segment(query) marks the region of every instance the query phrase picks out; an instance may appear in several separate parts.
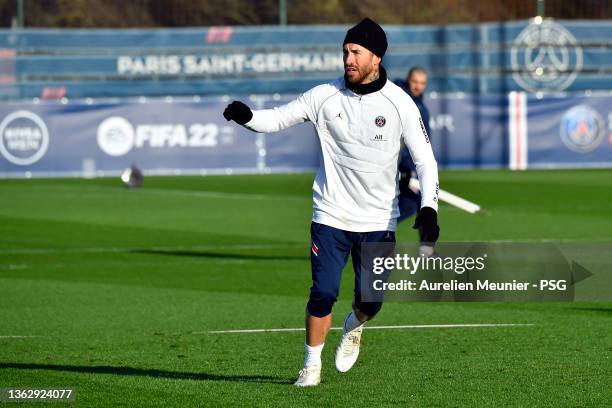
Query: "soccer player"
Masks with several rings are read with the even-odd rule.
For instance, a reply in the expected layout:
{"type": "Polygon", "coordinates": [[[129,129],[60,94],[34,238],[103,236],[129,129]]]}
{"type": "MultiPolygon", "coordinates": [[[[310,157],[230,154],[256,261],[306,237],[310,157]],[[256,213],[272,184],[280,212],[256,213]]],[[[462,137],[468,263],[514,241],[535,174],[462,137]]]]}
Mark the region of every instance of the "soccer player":
{"type": "MultiPolygon", "coordinates": [[[[409,182],[411,178],[416,176],[416,170],[415,165],[407,149],[402,147],[400,155],[400,160],[398,168],[400,173],[398,204],[400,215],[398,218],[398,223],[410,217],[417,212],[420,207],[421,199],[420,193],[412,191],[409,186],[409,182]]],[[[404,90],[412,99],[419,110],[426,131],[429,137],[431,137],[429,122],[430,114],[423,100],[425,91],[427,84],[427,72],[422,68],[418,66],[414,66],[409,71],[405,81],[398,80],[394,83],[404,90]]]]}
{"type": "Polygon", "coordinates": [[[387,48],[386,34],[378,24],[367,18],[347,31],[343,46],[345,76],[332,82],[315,87],[288,104],[273,109],[253,111],[242,102],[234,101],[224,110],[223,116],[257,132],[275,132],[309,120],[315,126],[321,146],[322,158],[313,186],[313,212],[311,228],[311,259],[312,285],[306,309],[306,337],[304,365],[295,386],[314,386],[320,383],[322,349],[332,322],[332,307],[338,296],[342,271],[351,254],[355,276],[353,309],[346,318],[340,343],[336,350],[335,364],[338,371],[347,372],[357,360],[363,326],[379,312],[383,303],[362,301],[361,283],[362,273],[369,273],[361,270],[362,243],[394,243],[397,216],[398,172],[398,156],[402,143],[407,146],[414,161],[422,186],[422,201],[417,223],[427,241],[433,243],[438,239],[437,210],[438,175],[436,162],[418,110],[408,95],[389,80],[381,62],[387,48]]]}

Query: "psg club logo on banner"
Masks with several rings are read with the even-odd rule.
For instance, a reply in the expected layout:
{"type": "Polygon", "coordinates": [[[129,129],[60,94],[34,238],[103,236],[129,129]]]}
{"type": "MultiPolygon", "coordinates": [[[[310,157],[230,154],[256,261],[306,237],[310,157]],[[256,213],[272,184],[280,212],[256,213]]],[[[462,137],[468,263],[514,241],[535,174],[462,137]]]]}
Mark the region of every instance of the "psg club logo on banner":
{"type": "Polygon", "coordinates": [[[524,89],[531,92],[542,91],[561,91],[569,87],[575,80],[583,65],[583,52],[576,39],[569,31],[560,24],[550,20],[534,19],[516,38],[511,49],[511,65],[515,82],[524,89]]]}
{"type": "Polygon", "coordinates": [[[604,125],[604,121],[597,111],[586,105],[577,105],[570,109],[563,115],[560,126],[560,136],[562,141],[569,149],[578,153],[587,153],[593,151],[601,144],[605,137],[604,125]]]}

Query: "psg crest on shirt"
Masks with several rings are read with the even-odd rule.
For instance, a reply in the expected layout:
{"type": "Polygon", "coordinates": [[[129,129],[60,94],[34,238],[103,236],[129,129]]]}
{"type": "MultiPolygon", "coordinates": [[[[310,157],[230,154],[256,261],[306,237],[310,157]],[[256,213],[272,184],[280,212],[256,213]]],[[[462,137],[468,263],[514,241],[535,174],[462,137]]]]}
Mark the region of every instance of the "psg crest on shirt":
{"type": "Polygon", "coordinates": [[[376,117],[375,122],[376,126],[381,127],[382,127],[386,124],[386,120],[385,117],[381,116],[377,116],[379,117],[376,117]]]}

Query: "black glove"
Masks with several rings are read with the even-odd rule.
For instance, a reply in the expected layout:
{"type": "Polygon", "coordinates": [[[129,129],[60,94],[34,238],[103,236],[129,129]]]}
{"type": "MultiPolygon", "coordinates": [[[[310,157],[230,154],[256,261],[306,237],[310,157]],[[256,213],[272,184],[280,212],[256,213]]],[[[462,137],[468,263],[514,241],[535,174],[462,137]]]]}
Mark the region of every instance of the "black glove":
{"type": "Polygon", "coordinates": [[[253,115],[252,111],[248,106],[243,103],[239,101],[234,101],[228,105],[224,111],[223,115],[227,121],[234,120],[237,124],[243,125],[247,123],[252,119],[253,115]]]}
{"type": "Polygon", "coordinates": [[[439,233],[440,229],[437,222],[437,212],[433,209],[429,207],[423,207],[419,211],[412,229],[419,229],[420,242],[432,244],[436,242],[439,237],[439,233]]]}

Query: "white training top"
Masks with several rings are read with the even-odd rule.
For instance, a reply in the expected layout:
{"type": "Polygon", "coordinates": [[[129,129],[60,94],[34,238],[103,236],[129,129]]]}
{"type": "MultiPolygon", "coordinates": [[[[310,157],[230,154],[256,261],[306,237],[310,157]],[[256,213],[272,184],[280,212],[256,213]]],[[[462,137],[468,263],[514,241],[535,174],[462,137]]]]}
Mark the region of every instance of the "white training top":
{"type": "Polygon", "coordinates": [[[398,160],[402,139],[408,148],[415,164],[421,185],[422,198],[421,207],[427,206],[437,210],[438,182],[437,164],[418,109],[410,97],[400,88],[389,81],[378,91],[363,95],[357,94],[347,88],[342,77],[333,82],[315,87],[288,104],[271,109],[254,111],[252,120],[245,124],[247,128],[259,132],[275,132],[306,121],[311,121],[315,126],[321,145],[322,159],[313,186],[313,221],[347,231],[360,232],[387,230],[394,231],[399,213],[397,198],[399,192],[398,183],[398,160]]]}

